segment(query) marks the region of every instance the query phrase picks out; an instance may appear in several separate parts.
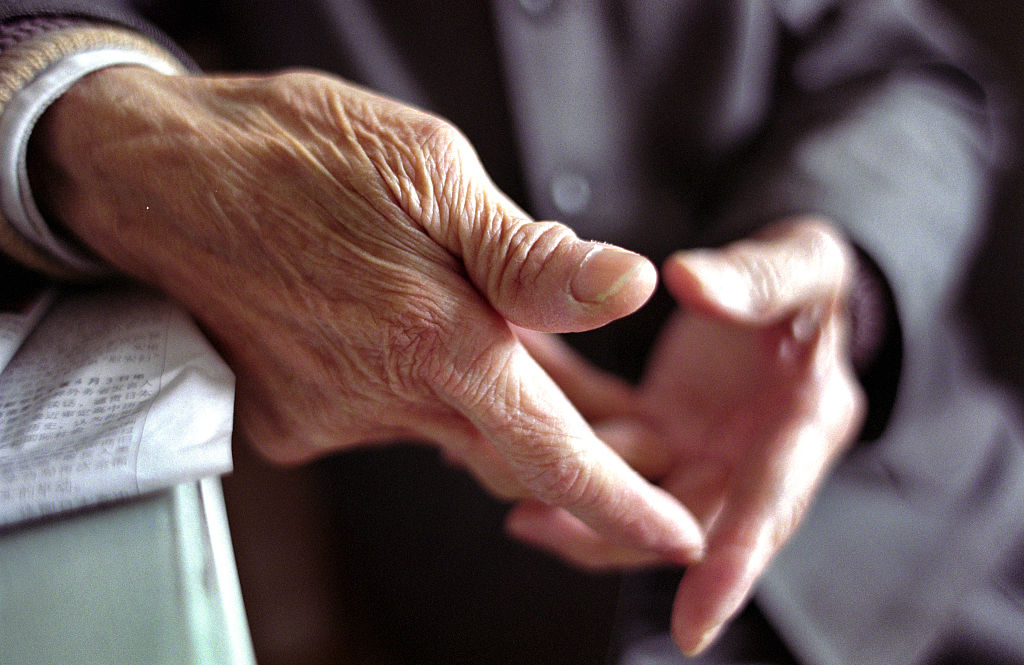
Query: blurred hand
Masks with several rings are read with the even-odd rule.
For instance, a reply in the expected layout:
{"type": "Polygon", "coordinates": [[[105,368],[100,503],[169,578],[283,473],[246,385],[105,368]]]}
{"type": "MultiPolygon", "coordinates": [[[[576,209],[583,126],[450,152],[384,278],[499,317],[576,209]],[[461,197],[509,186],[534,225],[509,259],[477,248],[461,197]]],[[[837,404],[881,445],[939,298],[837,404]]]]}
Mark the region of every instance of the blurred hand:
{"type": "MultiPolygon", "coordinates": [[[[682,307],[663,331],[641,386],[635,390],[594,369],[549,338],[523,331],[521,337],[603,435],[638,469],[681,500],[697,516],[706,531],[706,549],[701,560],[686,570],[673,607],[672,631],[677,644],[686,654],[700,652],[742,605],[767,564],[796,529],[828,469],[856,435],[862,419],[863,397],[849,365],[843,304],[853,267],[851,251],[837,233],[820,221],[796,220],[779,226],[769,234],[714,251],[704,250],[676,254],[665,265],[663,279],[682,307]]],[[[562,510],[525,501],[509,515],[508,527],[514,535],[581,565],[592,567],[633,567],[666,563],[655,554],[612,543],[562,510]]]]}
{"type": "Polygon", "coordinates": [[[699,527],[674,498],[645,481],[597,438],[586,421],[519,343],[507,322],[535,330],[564,332],[592,328],[634,311],[649,297],[657,278],[653,266],[634,253],[577,239],[564,225],[531,221],[491,184],[467,141],[445,121],[326,76],[302,72],[266,77],[166,77],[138,68],[112,68],[92,74],[75,85],[44,116],[31,148],[33,186],[46,211],[113,266],[168,293],[189,308],[219,346],[237,375],[236,434],[274,460],[290,464],[362,443],[413,439],[430,440],[467,466],[487,487],[504,496],[524,495],[564,508],[610,540],[688,563],[700,545],[699,527]]]}

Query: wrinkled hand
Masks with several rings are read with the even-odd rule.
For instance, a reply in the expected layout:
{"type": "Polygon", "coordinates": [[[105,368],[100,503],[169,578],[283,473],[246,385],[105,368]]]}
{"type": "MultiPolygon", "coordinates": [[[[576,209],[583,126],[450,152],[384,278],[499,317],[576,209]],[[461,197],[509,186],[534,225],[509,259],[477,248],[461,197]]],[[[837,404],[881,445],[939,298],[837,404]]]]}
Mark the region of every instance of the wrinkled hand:
{"type": "Polygon", "coordinates": [[[32,145],[33,186],[47,213],[119,270],[161,288],[187,306],[213,338],[237,374],[236,433],[273,459],[293,463],[358,444],[410,438],[436,442],[498,494],[525,494],[564,508],[613,541],[659,552],[675,561],[688,562],[700,545],[699,527],[677,501],[639,476],[597,438],[587,423],[519,343],[507,322],[535,330],[569,331],[593,328],[637,309],[651,293],[657,275],[647,260],[622,250],[579,240],[562,224],[532,222],[492,185],[465,139],[440,119],[325,76],[303,72],[265,77],[165,77],[139,68],[113,68],[83,78],[46,113],[32,145]]]}
{"type": "MultiPolygon", "coordinates": [[[[583,363],[550,339],[523,331],[522,338],[604,436],[635,466],[681,500],[699,518],[707,532],[704,557],[686,570],[673,607],[672,631],[677,644],[686,653],[700,652],[740,607],[770,560],[797,527],[830,465],[849,444],[861,423],[863,396],[848,364],[843,303],[852,268],[851,253],[837,234],[821,222],[799,220],[776,227],[771,234],[716,250],[675,254],[665,265],[664,282],[683,307],[667,325],[637,391],[583,363]]],[[[561,510],[524,502],[509,517],[510,532],[578,564],[594,567],[632,567],[659,563],[657,555],[612,544],[561,510]]]]}

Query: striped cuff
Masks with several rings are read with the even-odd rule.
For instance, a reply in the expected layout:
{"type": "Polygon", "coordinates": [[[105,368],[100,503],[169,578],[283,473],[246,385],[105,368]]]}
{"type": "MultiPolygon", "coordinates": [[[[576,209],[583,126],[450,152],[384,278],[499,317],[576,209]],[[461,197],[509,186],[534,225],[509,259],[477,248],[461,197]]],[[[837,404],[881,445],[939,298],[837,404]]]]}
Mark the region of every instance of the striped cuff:
{"type": "Polygon", "coordinates": [[[0,250],[24,265],[60,278],[85,278],[110,271],[73,242],[54,234],[43,218],[32,197],[26,166],[27,148],[32,129],[49,105],[84,75],[105,67],[119,65],[140,65],[168,74],[179,74],[185,71],[181,63],[169,53],[149,40],[127,30],[83,22],[67,21],[52,30],[6,30],[6,34],[25,34],[24,38],[0,52],[0,225],[0,250]]]}

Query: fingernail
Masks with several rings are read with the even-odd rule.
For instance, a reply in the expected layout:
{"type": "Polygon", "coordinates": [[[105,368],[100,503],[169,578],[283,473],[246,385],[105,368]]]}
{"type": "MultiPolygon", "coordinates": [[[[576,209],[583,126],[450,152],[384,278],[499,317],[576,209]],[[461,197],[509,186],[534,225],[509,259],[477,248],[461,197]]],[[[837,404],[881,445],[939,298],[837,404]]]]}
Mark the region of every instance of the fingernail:
{"type": "Polygon", "coordinates": [[[805,343],[811,341],[817,334],[822,324],[824,317],[824,311],[822,306],[817,303],[803,309],[795,316],[790,325],[791,330],[791,334],[795,341],[799,343],[805,343]]]}
{"type": "Polygon", "coordinates": [[[691,658],[696,656],[703,652],[714,640],[717,636],[719,632],[718,628],[710,629],[702,635],[694,646],[684,651],[684,655],[691,658]]]}
{"type": "Polygon", "coordinates": [[[648,261],[635,253],[613,247],[599,245],[590,251],[584,258],[570,284],[571,295],[579,302],[594,304],[600,304],[619,291],[628,283],[645,270],[651,271],[650,279],[656,278],[653,267],[648,261]]]}
{"type": "Polygon", "coordinates": [[[703,556],[705,543],[703,533],[694,518],[674,499],[659,492],[649,499],[656,504],[671,526],[661,536],[660,541],[652,548],[667,559],[677,564],[687,566],[698,562],[703,556]]]}
{"type": "Polygon", "coordinates": [[[673,564],[684,566],[689,566],[698,563],[703,559],[705,551],[702,533],[695,529],[685,529],[678,532],[671,540],[662,547],[657,549],[658,553],[673,564]]]}

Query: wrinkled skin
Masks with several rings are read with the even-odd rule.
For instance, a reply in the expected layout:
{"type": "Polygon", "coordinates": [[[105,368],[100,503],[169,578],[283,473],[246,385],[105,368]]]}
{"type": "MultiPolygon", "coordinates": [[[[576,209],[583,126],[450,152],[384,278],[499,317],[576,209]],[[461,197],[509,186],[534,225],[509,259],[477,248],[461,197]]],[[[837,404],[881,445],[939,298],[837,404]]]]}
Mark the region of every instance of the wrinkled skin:
{"type": "MultiPolygon", "coordinates": [[[[521,330],[520,336],[600,431],[632,464],[678,498],[699,518],[706,532],[706,549],[701,561],[687,569],[676,596],[672,624],[673,637],[684,652],[694,654],[708,646],[725,622],[740,608],[770,560],[798,526],[828,468],[855,437],[863,416],[864,398],[849,366],[844,305],[853,258],[848,246],[826,223],[802,218],[778,226],[768,234],[715,251],[703,250],[673,256],[664,267],[664,281],[682,306],[663,331],[640,386],[634,388],[596,370],[552,338],[521,330]]],[[[523,502],[508,518],[511,533],[577,564],[593,568],[633,568],[667,563],[655,553],[628,548],[610,541],[558,508],[523,502]]]]}
{"type": "Polygon", "coordinates": [[[851,256],[843,240],[822,221],[794,220],[766,236],[719,250],[676,255],[664,266],[664,281],[682,306],[655,349],[640,387],[629,386],[587,365],[547,333],[589,330],[632,312],[649,297],[656,279],[654,267],[637,255],[580,240],[560,224],[531,221],[491,184],[466,140],[444,121],[328,77],[305,73],[264,77],[165,77],[137,68],[113,68],[85,77],[47,113],[35,135],[32,156],[33,187],[45,211],[116,269],[166,291],[195,314],[237,374],[236,436],[280,463],[295,463],[357,445],[409,438],[433,442],[499,496],[524,498],[508,518],[511,533],[583,566],[598,568],[690,563],[677,597],[672,631],[684,652],[700,651],[741,604],[768,561],[795,529],[820,480],[857,431],[863,401],[847,364],[842,304],[849,281],[851,256]]]}
{"type": "Polygon", "coordinates": [[[34,192],[47,213],[118,270],[162,289],[185,305],[209,333],[237,374],[236,435],[276,462],[294,463],[361,444],[413,439],[434,442],[500,496],[526,496],[564,508],[614,541],[657,552],[681,563],[692,561],[702,542],[691,515],[669,494],[645,481],[596,437],[589,425],[520,344],[508,323],[536,330],[564,332],[592,328],[632,312],[648,298],[657,279],[653,265],[633,253],[581,240],[563,225],[531,221],[491,184],[468,143],[448,122],[321,74],[293,73],[262,77],[167,77],[139,68],[104,69],[81,80],[48,111],[36,133],[31,154],[34,192]]]}

